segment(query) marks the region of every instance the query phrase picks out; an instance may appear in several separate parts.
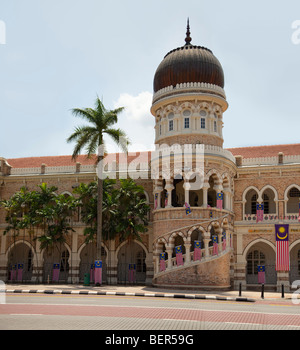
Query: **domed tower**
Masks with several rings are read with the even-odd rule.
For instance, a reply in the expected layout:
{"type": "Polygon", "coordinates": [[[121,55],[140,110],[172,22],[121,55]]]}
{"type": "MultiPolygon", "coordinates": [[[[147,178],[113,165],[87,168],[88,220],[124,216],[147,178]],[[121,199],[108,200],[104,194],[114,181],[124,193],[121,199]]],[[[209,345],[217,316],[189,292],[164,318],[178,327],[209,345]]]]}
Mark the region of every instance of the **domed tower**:
{"type": "Polygon", "coordinates": [[[154,93],[151,112],[155,118],[155,136],[156,152],[152,153],[151,171],[154,182],[153,190],[155,201],[153,215],[154,273],[153,284],[161,286],[185,286],[190,285],[203,287],[208,285],[228,288],[230,284],[230,258],[232,245],[233,223],[233,179],[236,172],[235,159],[230,152],[223,149],[223,114],[228,107],[224,90],[224,74],[221,64],[211,51],[205,47],[192,45],[188,21],[185,45],[169,52],[158,66],[154,78],[154,93]],[[200,258],[195,255],[195,242],[201,246],[200,258]],[[180,247],[182,259],[178,261],[176,251],[180,247]],[[159,263],[162,252],[165,260],[163,267],[159,263]]]}
{"type": "Polygon", "coordinates": [[[223,123],[223,114],[228,107],[224,90],[224,75],[222,66],[210,49],[200,46],[191,45],[190,27],[188,22],[185,45],[175,49],[166,54],[156,71],[153,84],[154,92],[153,102],[151,112],[154,115],[156,123],[155,144],[200,144],[213,145],[223,147],[223,137],[222,133],[223,123]]]}

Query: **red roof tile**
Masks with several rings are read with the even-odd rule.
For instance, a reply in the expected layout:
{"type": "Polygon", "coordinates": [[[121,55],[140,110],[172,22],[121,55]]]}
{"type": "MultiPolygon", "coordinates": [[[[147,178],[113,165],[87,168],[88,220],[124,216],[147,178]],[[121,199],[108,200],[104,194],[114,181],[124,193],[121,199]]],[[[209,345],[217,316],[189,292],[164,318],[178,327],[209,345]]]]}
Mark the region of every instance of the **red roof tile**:
{"type": "Polygon", "coordinates": [[[281,152],[285,155],[300,155],[300,144],[290,144],[286,145],[281,145],[259,146],[250,147],[230,148],[226,149],[231,152],[234,156],[240,155],[244,158],[253,158],[270,157],[277,156],[279,152],[281,152]]]}
{"type": "MultiPolygon", "coordinates": [[[[226,149],[231,152],[235,156],[240,155],[246,158],[256,158],[277,156],[280,151],[285,155],[300,155],[300,144],[290,144],[288,145],[282,145],[260,146],[248,147],[230,148],[226,149]]],[[[14,168],[23,168],[40,167],[42,163],[49,167],[54,166],[71,166],[77,164],[72,159],[70,155],[64,156],[56,156],[34,157],[23,158],[7,159],[7,162],[14,168]]],[[[150,162],[151,158],[151,151],[146,152],[136,152],[138,153],[131,152],[128,154],[127,161],[129,164],[133,160],[138,157],[140,162],[150,162]]],[[[81,163],[83,165],[94,165],[96,160],[95,157],[89,158],[85,155],[79,155],[76,161],[81,163]]],[[[109,154],[107,158],[111,161],[115,160],[118,164],[120,161],[119,154],[109,154]]]]}
{"type": "MultiPolygon", "coordinates": [[[[96,161],[96,157],[87,158],[87,155],[79,155],[75,162],[69,154],[65,156],[51,156],[39,157],[17,158],[7,159],[8,164],[15,168],[30,168],[39,167],[43,164],[50,167],[55,166],[75,166],[76,162],[78,162],[82,165],[93,165],[96,161]]],[[[135,153],[130,151],[127,157],[127,162],[129,163],[136,158],[139,158],[139,162],[147,162],[151,160],[151,152],[139,152],[135,153]]],[[[106,158],[110,161],[116,160],[117,163],[122,162],[123,158],[119,158],[119,154],[108,154],[106,158]]]]}

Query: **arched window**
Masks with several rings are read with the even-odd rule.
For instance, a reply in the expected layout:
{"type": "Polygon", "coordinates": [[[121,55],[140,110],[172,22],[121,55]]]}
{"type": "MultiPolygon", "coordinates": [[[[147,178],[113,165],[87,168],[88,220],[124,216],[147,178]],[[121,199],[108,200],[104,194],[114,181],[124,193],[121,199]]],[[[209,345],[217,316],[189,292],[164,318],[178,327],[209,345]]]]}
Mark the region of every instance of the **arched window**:
{"type": "Polygon", "coordinates": [[[289,190],[288,195],[287,209],[287,213],[292,213],[294,214],[299,212],[299,211],[300,192],[298,188],[294,187],[289,190]]]}
{"type": "Polygon", "coordinates": [[[258,195],[256,194],[254,194],[251,198],[251,214],[256,214],[256,208],[258,195]]]}
{"type": "Polygon", "coordinates": [[[263,194],[263,198],[264,210],[264,214],[269,214],[270,210],[269,212],[269,198],[267,194],[263,194]]]}
{"type": "Polygon", "coordinates": [[[258,274],[257,267],[259,265],[265,265],[266,259],[265,255],[262,251],[258,250],[252,250],[247,256],[247,274],[254,275],[258,274]]]}

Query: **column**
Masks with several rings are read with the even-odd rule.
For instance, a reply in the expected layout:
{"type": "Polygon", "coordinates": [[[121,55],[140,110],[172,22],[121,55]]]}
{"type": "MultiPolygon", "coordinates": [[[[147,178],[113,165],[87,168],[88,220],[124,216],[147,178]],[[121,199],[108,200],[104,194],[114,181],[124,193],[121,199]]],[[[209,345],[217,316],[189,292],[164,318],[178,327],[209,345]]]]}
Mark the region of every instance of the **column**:
{"type": "Polygon", "coordinates": [[[172,255],[173,249],[168,247],[167,249],[166,247],[166,251],[168,255],[168,262],[166,270],[168,270],[172,269],[172,264],[171,259],[172,261],[172,255]]]}
{"type": "Polygon", "coordinates": [[[185,191],[185,203],[189,204],[189,193],[190,187],[189,180],[187,179],[183,180],[185,181],[183,185],[183,187],[185,191]]]}
{"type": "Polygon", "coordinates": [[[171,208],[172,206],[172,191],[174,188],[173,183],[173,179],[170,179],[166,180],[165,190],[167,191],[168,199],[168,203],[166,207],[167,208],[171,208]]]}
{"type": "Polygon", "coordinates": [[[203,239],[204,245],[204,255],[205,257],[209,257],[209,243],[211,239],[209,238],[205,238],[203,239]]]}
{"type": "Polygon", "coordinates": [[[186,264],[190,263],[191,259],[190,258],[190,253],[191,243],[186,243],[184,244],[185,248],[185,260],[184,264],[186,264]]]}
{"type": "Polygon", "coordinates": [[[207,208],[207,194],[209,186],[209,185],[207,182],[203,184],[203,203],[202,207],[205,208],[207,208]]]}

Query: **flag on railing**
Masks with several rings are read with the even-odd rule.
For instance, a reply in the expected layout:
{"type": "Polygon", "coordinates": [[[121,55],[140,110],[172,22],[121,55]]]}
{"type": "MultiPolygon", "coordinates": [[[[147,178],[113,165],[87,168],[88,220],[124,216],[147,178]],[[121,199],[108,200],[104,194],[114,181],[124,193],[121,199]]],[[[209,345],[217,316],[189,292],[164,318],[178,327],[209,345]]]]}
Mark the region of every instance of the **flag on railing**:
{"type": "Polygon", "coordinates": [[[212,236],[213,248],[213,255],[218,255],[218,237],[215,235],[212,236]]]}
{"type": "Polygon", "coordinates": [[[191,214],[191,209],[189,204],[185,202],[186,214],[187,215],[191,214]]]}
{"type": "Polygon", "coordinates": [[[183,265],[184,264],[183,261],[182,248],[180,244],[179,246],[177,246],[175,247],[176,259],[177,266],[183,265]]]}
{"type": "Polygon", "coordinates": [[[16,280],[17,274],[17,264],[15,264],[12,266],[11,275],[11,280],[14,281],[16,280]]]}
{"type": "Polygon", "coordinates": [[[223,245],[222,249],[225,250],[226,250],[226,232],[225,230],[222,234],[223,240],[223,245]]]}
{"type": "Polygon", "coordinates": [[[201,260],[202,256],[201,245],[201,241],[194,241],[194,261],[199,260],[201,260]]]}
{"type": "Polygon", "coordinates": [[[168,205],[168,194],[166,191],[165,196],[165,207],[169,206],[168,205]]]}
{"type": "Polygon", "coordinates": [[[90,269],[90,283],[93,283],[94,281],[94,274],[95,272],[94,268],[94,264],[91,264],[90,269]]]}
{"type": "Polygon", "coordinates": [[[100,284],[101,286],[102,282],[102,260],[95,260],[95,265],[94,276],[94,280],[95,284],[100,284]]]}
{"type": "Polygon", "coordinates": [[[158,205],[158,193],[155,193],[155,211],[157,209],[158,205]]]}
{"type": "Polygon", "coordinates": [[[23,272],[24,264],[20,263],[18,265],[17,280],[18,281],[22,281],[22,276],[23,272]]]}
{"type": "Polygon", "coordinates": [[[263,284],[265,284],[265,266],[263,265],[258,265],[258,283],[263,284]]]}
{"type": "Polygon", "coordinates": [[[60,265],[61,264],[55,263],[53,265],[53,270],[52,281],[57,282],[59,281],[60,265]]]}
{"type": "Polygon", "coordinates": [[[289,271],[290,269],[289,252],[289,224],[276,224],[275,226],[276,244],[276,271],[289,271]]]}
{"type": "Polygon", "coordinates": [[[299,203],[299,211],[298,220],[300,223],[300,200],[299,203]]]}
{"type": "Polygon", "coordinates": [[[264,207],[264,205],[262,204],[257,204],[256,217],[257,215],[256,220],[256,222],[263,221],[264,207]]]}
{"type": "Polygon", "coordinates": [[[222,209],[223,205],[223,193],[217,193],[217,207],[218,209],[222,209]]]}
{"type": "Polygon", "coordinates": [[[136,280],[136,264],[129,264],[128,280],[129,282],[134,283],[136,280]]]}
{"type": "Polygon", "coordinates": [[[160,271],[165,271],[166,268],[165,259],[166,254],[165,253],[161,253],[160,256],[159,263],[160,261],[160,271]]]}

